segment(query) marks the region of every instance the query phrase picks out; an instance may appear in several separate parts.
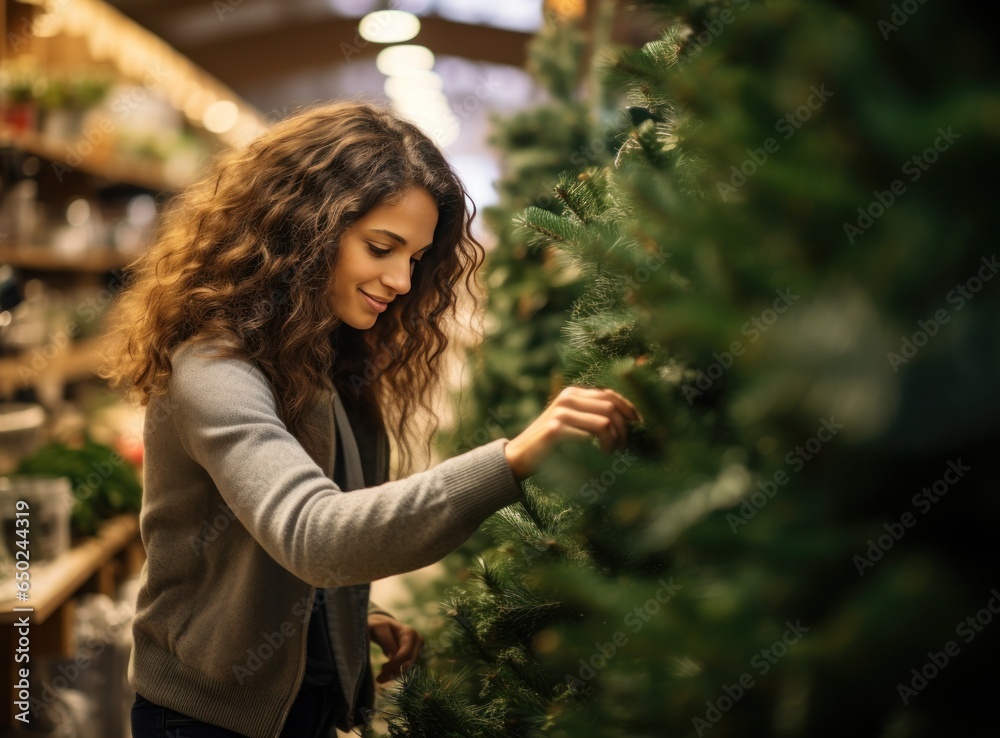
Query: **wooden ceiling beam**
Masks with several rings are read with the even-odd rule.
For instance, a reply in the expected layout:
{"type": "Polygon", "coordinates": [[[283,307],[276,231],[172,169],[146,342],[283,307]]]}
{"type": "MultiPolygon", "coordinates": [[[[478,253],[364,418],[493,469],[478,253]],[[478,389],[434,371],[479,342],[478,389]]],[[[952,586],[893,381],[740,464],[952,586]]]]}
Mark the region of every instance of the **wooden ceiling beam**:
{"type": "MultiPolygon", "coordinates": [[[[357,33],[358,20],[332,17],[325,21],[292,24],[266,28],[250,33],[221,38],[198,44],[184,43],[181,39],[167,38],[175,47],[215,77],[224,80],[237,91],[246,83],[257,83],[291,74],[309,68],[320,68],[349,63],[358,59],[374,57],[385,45],[364,41],[357,33]]],[[[511,65],[521,67],[525,64],[530,34],[488,27],[455,23],[441,18],[423,18],[420,34],[409,43],[422,44],[432,49],[435,54],[460,56],[471,60],[511,65]]]]}

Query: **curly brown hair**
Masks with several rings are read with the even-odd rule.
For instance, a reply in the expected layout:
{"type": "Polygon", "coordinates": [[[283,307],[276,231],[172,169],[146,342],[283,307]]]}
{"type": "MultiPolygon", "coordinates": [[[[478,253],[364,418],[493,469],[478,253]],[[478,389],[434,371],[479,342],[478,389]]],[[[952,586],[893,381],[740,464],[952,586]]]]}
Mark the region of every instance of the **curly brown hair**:
{"type": "Polygon", "coordinates": [[[219,154],[207,175],[176,196],[161,218],[156,239],[144,255],[128,267],[125,287],[109,313],[109,347],[99,374],[128,399],[145,405],[153,394],[165,393],[171,372],[170,353],[189,338],[228,337],[235,347],[218,355],[243,357],[255,363],[272,383],[283,422],[293,433],[303,428],[306,411],[320,386],[331,382],[348,404],[365,410],[354,415],[380,429],[390,428],[406,469],[412,456],[411,435],[418,408],[433,418],[432,397],[441,380],[440,364],[449,343],[449,319],[456,318],[460,284],[476,306],[482,285],[477,275],[485,253],[469,228],[477,210],[439,148],[415,126],[377,104],[340,101],[309,108],[275,124],[248,146],[219,154]],[[362,332],[338,321],[325,298],[344,231],[374,208],[394,201],[411,187],[424,188],[440,209],[433,244],[413,275],[409,292],[399,295],[371,328],[362,332]]]}

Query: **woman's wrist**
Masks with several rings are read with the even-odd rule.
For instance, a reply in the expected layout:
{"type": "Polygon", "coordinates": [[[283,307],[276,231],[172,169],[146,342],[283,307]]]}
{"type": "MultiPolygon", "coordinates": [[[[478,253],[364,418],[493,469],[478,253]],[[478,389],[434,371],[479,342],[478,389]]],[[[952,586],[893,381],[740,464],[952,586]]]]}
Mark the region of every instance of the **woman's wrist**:
{"type": "Polygon", "coordinates": [[[504,445],[504,451],[507,461],[515,480],[519,483],[531,474],[526,472],[522,453],[515,439],[504,445]]]}

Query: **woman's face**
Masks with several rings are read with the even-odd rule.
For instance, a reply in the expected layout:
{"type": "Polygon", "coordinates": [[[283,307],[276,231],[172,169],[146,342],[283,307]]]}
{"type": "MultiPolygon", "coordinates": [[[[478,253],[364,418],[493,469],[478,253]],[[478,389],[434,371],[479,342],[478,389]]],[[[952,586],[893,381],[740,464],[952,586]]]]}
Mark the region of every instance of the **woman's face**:
{"type": "Polygon", "coordinates": [[[344,232],[335,266],[330,296],[330,305],[335,315],[343,322],[357,329],[371,329],[379,315],[395,297],[409,292],[413,271],[432,243],[438,219],[438,209],[435,201],[425,189],[414,187],[405,191],[396,202],[380,204],[344,232]]]}

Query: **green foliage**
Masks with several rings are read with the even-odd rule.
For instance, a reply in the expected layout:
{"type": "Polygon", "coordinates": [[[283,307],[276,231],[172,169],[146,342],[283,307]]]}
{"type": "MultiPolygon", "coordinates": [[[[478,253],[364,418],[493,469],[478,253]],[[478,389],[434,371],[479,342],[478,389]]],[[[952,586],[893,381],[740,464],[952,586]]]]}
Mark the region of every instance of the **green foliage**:
{"type": "Polygon", "coordinates": [[[25,475],[65,477],[71,481],[74,499],[71,521],[72,533],[79,536],[94,535],[102,521],[123,513],[140,511],[142,493],[141,484],[135,469],[112,448],[97,442],[85,435],[82,445],[77,447],[58,442],[51,442],[20,463],[15,473],[25,475]]]}
{"type": "Polygon", "coordinates": [[[465,696],[464,685],[467,675],[461,672],[443,680],[435,679],[419,668],[409,670],[401,680],[401,687],[395,698],[395,707],[399,715],[407,715],[407,721],[404,725],[390,717],[388,735],[393,737],[406,736],[410,738],[462,738],[473,735],[498,735],[501,727],[480,708],[471,704],[465,696]]]}
{"type": "Polygon", "coordinates": [[[444,455],[462,452],[493,438],[515,436],[542,410],[561,383],[560,359],[556,345],[568,311],[581,292],[583,276],[550,248],[537,248],[535,239],[518,227],[513,217],[528,206],[556,215],[563,211],[564,203],[552,193],[561,173],[578,164],[597,167],[614,155],[617,131],[607,131],[603,120],[595,120],[587,101],[578,98],[586,38],[576,26],[548,23],[529,47],[529,69],[547,96],[542,102],[516,114],[495,119],[491,145],[503,152],[503,172],[497,184],[500,202],[483,213],[496,241],[484,269],[489,294],[485,342],[469,355],[470,390],[455,403],[459,426],[438,441],[444,455]]]}
{"type": "MultiPolygon", "coordinates": [[[[514,215],[529,206],[560,213],[563,204],[552,192],[561,172],[581,162],[597,167],[614,155],[616,129],[605,130],[605,121],[594,119],[589,103],[579,95],[586,38],[577,26],[548,23],[529,48],[529,69],[544,94],[540,103],[510,116],[495,119],[491,144],[502,152],[503,171],[497,184],[500,202],[482,213],[496,241],[483,268],[488,294],[485,341],[467,355],[468,385],[455,400],[456,426],[437,439],[443,457],[461,453],[498,437],[514,437],[539,414],[563,382],[558,340],[570,308],[581,292],[583,277],[576,267],[561,259],[553,248],[533,248],[531,238],[514,223],[514,215]]],[[[478,533],[444,564],[456,575],[461,574],[468,561],[492,545],[489,538],[478,533]]],[[[438,600],[442,592],[429,595],[438,600]]]]}
{"type": "MultiPolygon", "coordinates": [[[[526,502],[498,514],[488,526],[499,546],[448,599],[457,625],[451,646],[436,655],[434,674],[462,670],[468,715],[490,714],[490,726],[478,734],[436,715],[442,735],[659,736],[979,735],[994,725],[985,702],[998,687],[993,660],[1000,634],[987,607],[1000,605],[992,529],[1000,480],[992,453],[1000,438],[1000,333],[990,185],[1000,164],[996,51],[986,29],[953,5],[846,2],[691,2],[654,2],[680,23],[654,43],[611,57],[607,77],[628,99],[630,132],[611,166],[564,175],[554,182],[560,208],[525,208],[516,219],[535,249],[554,249],[585,278],[562,331],[560,351],[567,382],[615,387],[634,400],[647,422],[632,431],[627,451],[612,458],[581,445],[565,447],[527,487],[526,502]]],[[[417,735],[426,716],[404,715],[417,735]]],[[[434,694],[440,676],[428,677],[423,688],[434,694]]]]}

